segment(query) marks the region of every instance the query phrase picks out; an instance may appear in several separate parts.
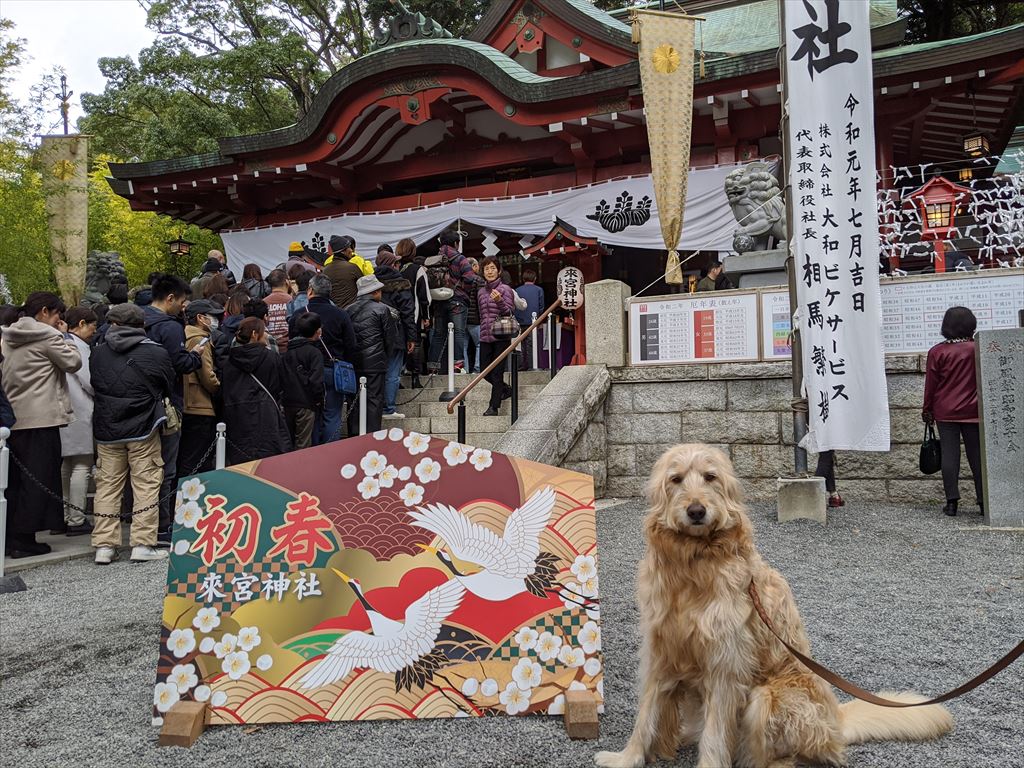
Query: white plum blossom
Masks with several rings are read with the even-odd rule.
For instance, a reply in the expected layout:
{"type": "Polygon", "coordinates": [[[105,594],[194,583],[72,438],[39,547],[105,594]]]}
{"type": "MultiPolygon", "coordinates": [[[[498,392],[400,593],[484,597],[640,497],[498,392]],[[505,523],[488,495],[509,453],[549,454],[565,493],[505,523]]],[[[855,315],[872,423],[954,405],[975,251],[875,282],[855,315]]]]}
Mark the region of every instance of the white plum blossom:
{"type": "Polygon", "coordinates": [[[388,430],[380,430],[374,432],[373,435],[374,439],[380,441],[387,440],[388,430]]]}
{"type": "Polygon", "coordinates": [[[441,467],[440,463],[428,457],[420,460],[415,468],[415,473],[418,480],[422,483],[428,483],[439,479],[441,471],[441,467]]]}
{"type": "Polygon", "coordinates": [[[157,683],[154,690],[154,698],[153,703],[159,712],[167,712],[180,698],[179,691],[177,685],[169,681],[162,683],[157,683]]]}
{"type": "Polygon", "coordinates": [[[194,627],[204,634],[210,633],[220,625],[221,619],[215,607],[205,607],[199,609],[192,623],[194,627]]]}
{"type": "Polygon", "coordinates": [[[181,490],[177,490],[175,497],[175,503],[174,507],[175,511],[184,503],[184,499],[181,490]]]}
{"type": "Polygon", "coordinates": [[[525,652],[536,648],[539,635],[537,631],[530,627],[522,627],[515,636],[515,640],[520,650],[525,652]]]}
{"type": "Polygon", "coordinates": [[[563,645],[560,649],[558,655],[559,662],[568,667],[573,668],[582,666],[585,662],[585,656],[581,649],[567,645],[563,645]]]}
{"type": "Polygon", "coordinates": [[[479,681],[474,677],[468,677],[463,682],[461,689],[462,694],[468,698],[476,695],[479,689],[479,681]]]}
{"type": "Polygon", "coordinates": [[[531,691],[520,689],[515,682],[510,682],[503,692],[499,696],[500,703],[505,706],[506,710],[509,715],[514,715],[525,711],[529,708],[531,691]]]}
{"type": "Polygon", "coordinates": [[[424,495],[424,490],[423,486],[413,483],[407,483],[399,493],[399,497],[407,507],[412,507],[422,502],[424,495]]]}
{"type": "Polygon", "coordinates": [[[596,621],[600,619],[600,610],[599,606],[593,606],[591,607],[587,607],[585,612],[588,618],[592,620],[596,621]]]}
{"type": "Polygon", "coordinates": [[[378,474],[386,468],[388,464],[386,457],[377,451],[370,450],[360,461],[360,466],[367,476],[372,477],[378,474]]]}
{"type": "Polygon", "coordinates": [[[176,509],[174,520],[176,524],[189,529],[194,529],[196,524],[202,518],[202,511],[198,503],[193,500],[188,500],[176,509]]]}
{"type": "Polygon", "coordinates": [[[224,633],[219,643],[214,644],[214,652],[218,659],[222,659],[235,650],[237,644],[237,640],[236,636],[230,633],[224,633]]]}
{"type": "Polygon", "coordinates": [[[195,634],[192,628],[186,628],[182,629],[175,629],[171,632],[166,645],[176,658],[183,658],[195,648],[196,644],[195,634]]]}
{"type": "Polygon", "coordinates": [[[595,557],[588,555],[578,555],[569,570],[580,580],[585,580],[597,575],[597,571],[595,557]]]}
{"type": "Polygon", "coordinates": [[[211,706],[216,707],[222,707],[227,703],[228,697],[225,691],[218,691],[213,693],[210,700],[211,706]]]}
{"type": "Polygon", "coordinates": [[[428,450],[430,442],[430,436],[412,432],[404,436],[403,445],[407,448],[409,453],[414,456],[425,452],[428,450]]]}
{"type": "Polygon", "coordinates": [[[247,653],[243,651],[229,653],[222,662],[222,670],[231,680],[238,680],[250,670],[251,664],[247,653]]]}
{"type": "Polygon", "coordinates": [[[175,542],[173,550],[176,555],[181,556],[185,555],[188,551],[192,543],[191,541],[184,539],[180,539],[175,542]]]}
{"type": "Polygon", "coordinates": [[[196,701],[201,702],[209,701],[211,694],[211,688],[207,685],[200,685],[195,690],[193,695],[196,701]]]}
{"type": "Polygon", "coordinates": [[[465,463],[468,459],[469,453],[466,446],[454,441],[449,443],[443,450],[443,455],[449,467],[465,463]]]}
{"type": "Polygon", "coordinates": [[[581,579],[579,586],[579,590],[580,594],[586,597],[597,597],[598,593],[598,577],[595,575],[586,579],[581,579]]]}
{"type": "Polygon", "coordinates": [[[565,608],[571,611],[580,608],[581,599],[576,595],[580,594],[580,587],[576,582],[570,581],[564,585],[565,589],[560,590],[558,594],[565,608]]]}
{"type": "Polygon", "coordinates": [[[562,645],[562,638],[549,632],[545,631],[538,637],[536,645],[536,652],[541,661],[550,661],[556,658],[562,645]]]}
{"type": "Polygon", "coordinates": [[[550,703],[547,710],[547,715],[563,715],[564,713],[565,698],[564,694],[558,694],[550,703]]]}
{"type": "Polygon", "coordinates": [[[484,697],[492,697],[497,694],[499,689],[497,681],[492,678],[487,678],[481,683],[480,692],[484,697]]]}
{"type": "Polygon", "coordinates": [[[189,501],[197,501],[205,492],[205,487],[198,478],[189,478],[182,483],[180,491],[184,500],[189,501]]]}
{"type": "Polygon", "coordinates": [[[166,681],[176,685],[180,694],[183,694],[198,684],[198,676],[195,674],[196,670],[195,664],[175,665],[166,681]]]}
{"type": "Polygon", "coordinates": [[[491,451],[483,448],[476,448],[469,457],[469,461],[477,471],[483,471],[492,465],[493,461],[491,451]]]}
{"type": "Polygon", "coordinates": [[[199,649],[201,653],[208,654],[212,652],[216,644],[216,640],[210,636],[207,636],[200,641],[199,649]]]}
{"type": "Polygon", "coordinates": [[[574,679],[570,684],[567,690],[571,691],[576,690],[587,690],[587,686],[580,681],[574,679]]]}
{"type": "Polygon", "coordinates": [[[585,674],[591,677],[593,677],[599,674],[601,670],[601,661],[596,657],[592,657],[587,659],[583,666],[585,674]]]}
{"type": "Polygon", "coordinates": [[[521,690],[528,691],[540,685],[542,672],[540,664],[534,662],[528,658],[521,658],[518,663],[514,666],[511,675],[513,680],[521,690]]]}
{"type": "Polygon", "coordinates": [[[258,627],[244,627],[240,629],[237,638],[238,646],[244,651],[249,652],[261,643],[261,639],[258,627]]]}
{"type": "Polygon", "coordinates": [[[388,432],[388,439],[392,441],[397,442],[403,440],[404,434],[403,430],[396,428],[391,428],[388,432]]]}
{"type": "Polygon", "coordinates": [[[345,479],[350,479],[354,478],[357,473],[357,467],[353,464],[346,464],[341,468],[340,473],[341,477],[345,479]]]}
{"type": "Polygon", "coordinates": [[[381,488],[391,488],[393,485],[395,480],[398,476],[398,469],[392,465],[389,465],[377,476],[377,480],[381,488]]]}
{"type": "Polygon", "coordinates": [[[593,621],[587,621],[579,631],[577,635],[577,639],[586,654],[592,654],[601,649],[601,634],[600,627],[593,621]]]}
{"type": "Polygon", "coordinates": [[[257,668],[262,671],[268,671],[273,665],[273,657],[269,654],[263,654],[257,659],[256,664],[257,668]]]}
{"type": "Polygon", "coordinates": [[[399,469],[398,476],[398,480],[402,482],[408,481],[412,474],[412,468],[407,466],[406,466],[399,469]]]}
{"type": "Polygon", "coordinates": [[[376,478],[367,476],[357,485],[357,489],[360,493],[363,499],[368,500],[374,498],[380,494],[380,484],[376,478]]]}

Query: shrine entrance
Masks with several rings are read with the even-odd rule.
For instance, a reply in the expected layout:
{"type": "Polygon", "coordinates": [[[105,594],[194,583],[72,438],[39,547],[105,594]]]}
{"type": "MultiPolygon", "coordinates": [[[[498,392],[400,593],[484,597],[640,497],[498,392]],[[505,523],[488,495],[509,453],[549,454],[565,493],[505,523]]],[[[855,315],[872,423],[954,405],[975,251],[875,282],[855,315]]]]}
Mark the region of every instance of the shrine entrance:
{"type": "MultiPolygon", "coordinates": [[[[597,239],[580,235],[570,224],[556,217],[552,228],[546,236],[523,251],[524,257],[560,262],[562,266],[574,266],[582,271],[585,284],[600,280],[602,275],[601,260],[608,252],[597,239]]],[[[574,334],[574,351],[570,365],[586,365],[586,333],[584,313],[583,309],[567,313],[567,318],[563,325],[563,330],[566,325],[571,326],[574,334]]]]}

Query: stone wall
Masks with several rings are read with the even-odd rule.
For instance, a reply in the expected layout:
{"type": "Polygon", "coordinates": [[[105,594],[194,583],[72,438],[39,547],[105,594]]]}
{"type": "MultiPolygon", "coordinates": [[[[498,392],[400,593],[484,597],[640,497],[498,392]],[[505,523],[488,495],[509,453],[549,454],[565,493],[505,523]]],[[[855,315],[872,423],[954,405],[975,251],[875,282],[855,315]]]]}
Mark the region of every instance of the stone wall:
{"type": "MultiPolygon", "coordinates": [[[[786,362],[609,368],[612,384],[605,405],[603,422],[593,422],[573,467],[587,472],[600,452],[594,444],[604,433],[606,465],[605,495],[613,497],[641,496],[646,478],[657,457],[669,446],[681,442],[702,442],[716,445],[729,453],[751,499],[775,499],[777,477],[792,476],[794,464],[791,410],[791,366],[786,362]]],[[[892,428],[892,447],[888,453],[837,452],[836,480],[840,491],[848,500],[884,499],[894,502],[942,502],[941,475],[925,476],[918,471],[918,454],[923,432],[920,411],[923,395],[925,355],[887,356],[887,375],[892,428]]],[[[966,462],[962,456],[961,496],[963,505],[971,509],[975,497],[966,462]]],[[[816,455],[808,456],[809,471],[814,472],[816,455]]],[[[571,467],[572,451],[564,464],[571,467]]]]}

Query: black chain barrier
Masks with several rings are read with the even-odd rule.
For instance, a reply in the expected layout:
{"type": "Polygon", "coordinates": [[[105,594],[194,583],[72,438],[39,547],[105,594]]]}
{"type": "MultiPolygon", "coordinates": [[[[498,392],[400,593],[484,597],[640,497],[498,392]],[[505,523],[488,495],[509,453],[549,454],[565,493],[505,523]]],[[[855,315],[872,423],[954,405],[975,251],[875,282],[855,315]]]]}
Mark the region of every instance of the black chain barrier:
{"type": "MultiPolygon", "coordinates": [[[[157,501],[140,509],[124,513],[106,513],[90,512],[66,500],[62,496],[55,493],[33,475],[20,460],[12,449],[9,454],[24,476],[28,479],[48,496],[60,502],[68,508],[83,515],[91,515],[95,518],[119,519],[145,513],[157,509],[164,503],[176,495],[177,488],[172,489],[169,493],[157,499],[157,501]]],[[[188,475],[196,474],[216,448],[217,442],[216,437],[200,460],[188,475]]]]}

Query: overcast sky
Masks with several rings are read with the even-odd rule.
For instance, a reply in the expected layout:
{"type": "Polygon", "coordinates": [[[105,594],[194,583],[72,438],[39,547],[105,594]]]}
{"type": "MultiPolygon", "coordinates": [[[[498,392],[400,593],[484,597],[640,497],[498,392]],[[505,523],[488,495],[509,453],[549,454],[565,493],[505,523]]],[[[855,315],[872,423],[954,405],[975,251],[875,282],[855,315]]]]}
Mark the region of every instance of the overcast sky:
{"type": "MultiPolygon", "coordinates": [[[[23,101],[28,99],[30,89],[52,66],[63,66],[68,74],[68,89],[73,91],[71,115],[72,127],[75,120],[82,115],[79,94],[102,92],[105,81],[96,65],[100,57],[129,55],[136,59],[139,51],[150,44],[155,36],[145,25],[145,13],[135,0],[0,0],[0,15],[15,22],[15,36],[26,39],[26,60],[11,83],[14,95],[23,101]]],[[[58,104],[54,98],[53,122],[58,123],[60,118],[58,104]]]]}

